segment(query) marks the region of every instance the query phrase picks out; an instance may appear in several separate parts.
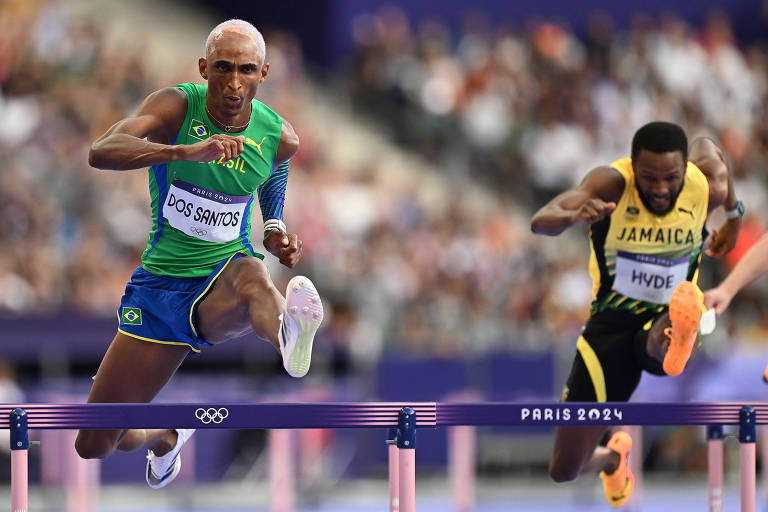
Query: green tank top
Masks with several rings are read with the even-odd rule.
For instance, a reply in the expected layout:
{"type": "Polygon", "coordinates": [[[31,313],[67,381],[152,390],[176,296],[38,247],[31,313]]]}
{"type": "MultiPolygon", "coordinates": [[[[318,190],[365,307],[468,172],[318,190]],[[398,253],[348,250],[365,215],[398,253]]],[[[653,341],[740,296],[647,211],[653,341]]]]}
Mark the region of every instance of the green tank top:
{"type": "MultiPolygon", "coordinates": [[[[144,269],[155,274],[179,277],[207,277],[221,261],[237,251],[243,251],[263,259],[263,255],[255,252],[250,242],[252,210],[258,187],[266,181],[274,170],[277,151],[282,129],[282,118],[265,105],[254,98],[250,122],[244,131],[228,135],[245,136],[244,152],[237,158],[225,163],[220,159],[205,163],[178,161],[156,165],[149,168],[149,185],[153,223],[146,248],[142,255],[142,265],[144,269]]],[[[186,93],[188,101],[185,120],[171,144],[193,144],[204,140],[216,133],[227,133],[217,128],[210,120],[205,109],[207,85],[186,83],[176,86],[186,93]]]]}

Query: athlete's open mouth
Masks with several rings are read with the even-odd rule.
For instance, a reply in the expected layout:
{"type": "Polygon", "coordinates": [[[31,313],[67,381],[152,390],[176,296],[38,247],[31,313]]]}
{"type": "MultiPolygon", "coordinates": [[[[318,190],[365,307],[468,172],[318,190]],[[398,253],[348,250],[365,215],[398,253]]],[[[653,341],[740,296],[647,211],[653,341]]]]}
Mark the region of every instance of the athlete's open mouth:
{"type": "Polygon", "coordinates": [[[650,203],[655,210],[665,210],[669,205],[669,198],[667,197],[660,198],[651,196],[649,199],[650,203]]]}
{"type": "Polygon", "coordinates": [[[238,96],[225,96],[224,99],[225,99],[225,103],[229,106],[239,106],[242,102],[242,98],[238,96]]]}

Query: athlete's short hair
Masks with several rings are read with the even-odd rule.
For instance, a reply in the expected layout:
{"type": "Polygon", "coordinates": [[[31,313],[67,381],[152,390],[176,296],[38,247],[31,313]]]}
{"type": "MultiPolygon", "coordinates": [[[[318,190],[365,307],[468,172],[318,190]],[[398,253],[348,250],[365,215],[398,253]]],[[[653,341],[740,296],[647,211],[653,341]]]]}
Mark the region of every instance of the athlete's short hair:
{"type": "Polygon", "coordinates": [[[266,51],[264,38],[260,32],[249,22],[239,19],[230,19],[219,24],[213,28],[207,38],[205,46],[205,59],[214,51],[216,42],[223,36],[225,32],[234,32],[252,37],[257,46],[257,50],[260,57],[264,60],[266,51]]]}
{"type": "Polygon", "coordinates": [[[670,122],[656,121],[647,124],[638,129],[634,135],[632,142],[631,153],[632,160],[635,160],[641,150],[645,149],[657,153],[664,153],[674,151],[680,151],[683,157],[683,161],[686,162],[688,158],[688,143],[687,138],[682,128],[678,125],[670,122]]]}

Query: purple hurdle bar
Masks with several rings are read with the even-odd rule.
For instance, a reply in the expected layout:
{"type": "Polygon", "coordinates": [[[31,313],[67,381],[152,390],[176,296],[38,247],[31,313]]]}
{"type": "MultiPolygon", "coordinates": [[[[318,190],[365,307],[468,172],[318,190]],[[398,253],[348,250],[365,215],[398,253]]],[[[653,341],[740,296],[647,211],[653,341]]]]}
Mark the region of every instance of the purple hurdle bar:
{"type": "Polygon", "coordinates": [[[27,450],[29,445],[27,427],[41,429],[193,428],[260,429],[350,428],[397,427],[398,497],[391,500],[390,507],[397,506],[398,512],[413,512],[415,497],[415,428],[420,427],[455,426],[504,426],[663,425],[713,425],[740,424],[742,496],[741,512],[755,512],[755,425],[768,423],[768,402],[746,407],[738,403],[664,403],[650,404],[628,403],[438,403],[350,403],[174,404],[105,404],[55,405],[36,404],[0,406],[0,428],[11,428],[12,468],[12,512],[27,512],[27,450]]]}

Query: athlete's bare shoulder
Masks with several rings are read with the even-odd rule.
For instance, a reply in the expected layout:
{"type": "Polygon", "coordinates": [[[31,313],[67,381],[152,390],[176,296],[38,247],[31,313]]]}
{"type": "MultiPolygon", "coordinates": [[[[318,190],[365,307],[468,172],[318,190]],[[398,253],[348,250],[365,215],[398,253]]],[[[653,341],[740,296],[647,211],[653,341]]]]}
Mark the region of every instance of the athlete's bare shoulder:
{"type": "Polygon", "coordinates": [[[587,174],[579,186],[579,188],[587,192],[589,196],[607,201],[617,202],[621,197],[624,191],[625,183],[624,176],[616,169],[610,166],[605,165],[596,167],[587,174]]]}
{"type": "Polygon", "coordinates": [[[162,128],[155,131],[148,139],[154,142],[168,143],[175,137],[182,125],[186,116],[188,101],[186,93],[178,88],[172,87],[167,87],[158,90],[148,95],[140,106],[137,112],[137,116],[147,115],[156,117],[159,121],[162,128]]]}
{"type": "Polygon", "coordinates": [[[298,151],[299,143],[299,138],[291,124],[286,119],[282,119],[282,127],[280,141],[276,158],[279,163],[289,159],[298,151]]]}

